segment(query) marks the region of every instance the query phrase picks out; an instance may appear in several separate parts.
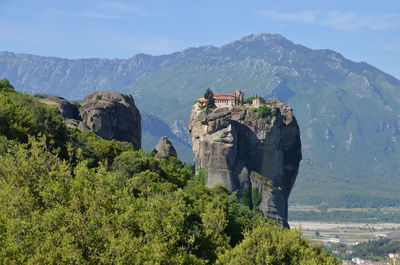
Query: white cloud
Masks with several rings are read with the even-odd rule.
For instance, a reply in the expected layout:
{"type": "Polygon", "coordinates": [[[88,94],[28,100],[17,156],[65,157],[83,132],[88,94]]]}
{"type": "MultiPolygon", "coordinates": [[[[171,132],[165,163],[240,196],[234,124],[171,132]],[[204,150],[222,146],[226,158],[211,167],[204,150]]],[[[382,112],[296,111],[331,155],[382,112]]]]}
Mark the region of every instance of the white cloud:
{"type": "Polygon", "coordinates": [[[66,16],[81,17],[88,18],[107,19],[114,19],[121,18],[120,16],[116,15],[111,15],[93,12],[67,12],[55,9],[47,8],[46,8],[43,10],[49,13],[57,15],[66,16]]]}
{"type": "Polygon", "coordinates": [[[101,2],[101,6],[104,7],[111,9],[113,9],[119,11],[133,13],[137,15],[144,16],[148,16],[152,15],[148,12],[140,8],[134,6],[119,2],[111,1],[101,2]]]}
{"type": "Polygon", "coordinates": [[[387,51],[400,51],[400,44],[388,44],[384,46],[384,49],[387,51]]]}
{"type": "Polygon", "coordinates": [[[262,15],[276,20],[291,21],[308,23],[312,23],[315,22],[316,18],[317,11],[308,10],[308,11],[295,12],[291,13],[286,13],[271,11],[260,11],[260,15],[261,13],[262,15]]]}
{"type": "Polygon", "coordinates": [[[363,29],[374,30],[382,30],[397,27],[400,25],[400,14],[363,15],[350,11],[335,10],[331,11],[309,10],[305,10],[307,11],[293,12],[260,11],[259,13],[264,16],[275,20],[296,22],[321,25],[333,28],[339,30],[344,30],[351,31],[363,29]]]}
{"type": "Polygon", "coordinates": [[[100,4],[100,6],[110,9],[112,9],[116,11],[130,13],[140,16],[164,16],[169,15],[166,13],[159,13],[149,12],[139,7],[135,6],[131,4],[126,4],[121,2],[115,1],[105,1],[100,4]]]}
{"type": "Polygon", "coordinates": [[[359,15],[353,12],[347,11],[330,11],[320,20],[321,24],[326,25],[339,30],[357,30],[361,29],[382,30],[390,28],[395,27],[399,24],[398,21],[400,16],[395,14],[371,15],[359,15]]]}

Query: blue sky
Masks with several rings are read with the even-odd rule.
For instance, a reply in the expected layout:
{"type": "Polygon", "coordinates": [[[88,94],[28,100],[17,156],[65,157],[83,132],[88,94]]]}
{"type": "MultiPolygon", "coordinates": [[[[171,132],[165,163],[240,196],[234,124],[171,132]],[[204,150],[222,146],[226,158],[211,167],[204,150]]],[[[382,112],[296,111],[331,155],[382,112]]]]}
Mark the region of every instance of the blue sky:
{"type": "Polygon", "coordinates": [[[400,0],[371,1],[367,0],[307,1],[289,1],[249,0],[245,1],[227,0],[177,0],[117,1],[71,0],[67,1],[53,0],[0,0],[0,51],[8,51],[69,58],[128,58],[138,53],[145,53],[154,55],[165,54],[191,47],[206,45],[220,46],[249,34],[264,32],[280,34],[294,42],[315,49],[332,49],[355,61],[365,61],[400,79],[400,0]]]}

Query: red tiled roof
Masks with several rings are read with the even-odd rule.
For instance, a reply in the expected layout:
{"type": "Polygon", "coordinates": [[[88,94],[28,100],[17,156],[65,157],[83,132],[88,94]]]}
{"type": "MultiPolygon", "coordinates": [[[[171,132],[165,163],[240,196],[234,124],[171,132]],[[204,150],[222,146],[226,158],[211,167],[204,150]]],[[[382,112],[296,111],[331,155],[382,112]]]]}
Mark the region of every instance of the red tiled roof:
{"type": "Polygon", "coordinates": [[[219,100],[233,100],[236,99],[232,96],[216,96],[218,97],[214,96],[214,99],[219,100]]]}
{"type": "Polygon", "coordinates": [[[234,93],[214,93],[214,96],[234,96],[234,93]]]}
{"type": "MultiPolygon", "coordinates": [[[[217,100],[233,100],[236,98],[232,96],[214,96],[214,99],[217,100]]],[[[201,98],[197,99],[197,102],[207,102],[208,100],[204,98],[201,98]]]]}
{"type": "MultiPolygon", "coordinates": [[[[216,100],[234,100],[236,99],[235,94],[236,93],[213,93],[215,101],[216,100]]],[[[204,97],[197,99],[197,102],[201,102],[203,103],[207,102],[207,98],[206,100],[204,97]]]]}

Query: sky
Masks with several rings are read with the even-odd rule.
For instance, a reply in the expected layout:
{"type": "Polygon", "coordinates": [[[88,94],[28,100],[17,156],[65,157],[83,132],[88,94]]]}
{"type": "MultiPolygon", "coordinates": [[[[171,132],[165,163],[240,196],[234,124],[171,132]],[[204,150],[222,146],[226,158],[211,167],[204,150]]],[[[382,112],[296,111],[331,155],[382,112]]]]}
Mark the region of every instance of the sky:
{"type": "Polygon", "coordinates": [[[314,49],[331,49],[356,62],[364,61],[400,79],[400,0],[343,0],[330,1],[300,0],[294,1],[246,0],[148,0],[144,1],[72,0],[67,1],[55,0],[0,0],[0,51],[6,51],[67,58],[129,58],[140,52],[153,55],[167,54],[188,48],[207,45],[220,46],[248,35],[264,32],[282,35],[293,42],[314,49]]]}

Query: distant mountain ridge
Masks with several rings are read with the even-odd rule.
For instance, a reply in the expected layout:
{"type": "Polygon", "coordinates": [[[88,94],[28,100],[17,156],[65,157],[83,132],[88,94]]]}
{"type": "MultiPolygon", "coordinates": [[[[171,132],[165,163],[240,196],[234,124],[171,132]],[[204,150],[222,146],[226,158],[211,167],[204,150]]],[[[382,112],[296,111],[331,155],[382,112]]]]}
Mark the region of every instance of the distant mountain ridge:
{"type": "MultiPolygon", "coordinates": [[[[8,78],[18,89],[34,93],[56,94],[71,99],[80,99],[89,92],[100,90],[114,90],[132,94],[141,112],[149,115],[153,115],[166,123],[159,127],[166,131],[165,125],[172,127],[172,131],[181,142],[175,145],[179,155],[187,160],[191,160],[187,134],[185,130],[193,101],[204,93],[205,88],[210,87],[215,91],[226,92],[239,88],[248,96],[278,97],[292,106],[300,126],[304,157],[291,199],[292,203],[302,203],[357,206],[372,200],[383,205],[400,205],[399,183],[400,167],[399,139],[400,133],[400,81],[395,78],[364,62],[356,63],[331,50],[315,50],[296,44],[277,34],[263,34],[251,35],[219,47],[208,46],[188,49],[168,55],[154,56],[139,54],[127,59],[84,59],[72,60],[4,52],[0,53],[0,78],[8,78]]],[[[157,128],[149,122],[149,130],[143,132],[143,145],[154,146],[159,137],[155,135],[157,128]]]]}

